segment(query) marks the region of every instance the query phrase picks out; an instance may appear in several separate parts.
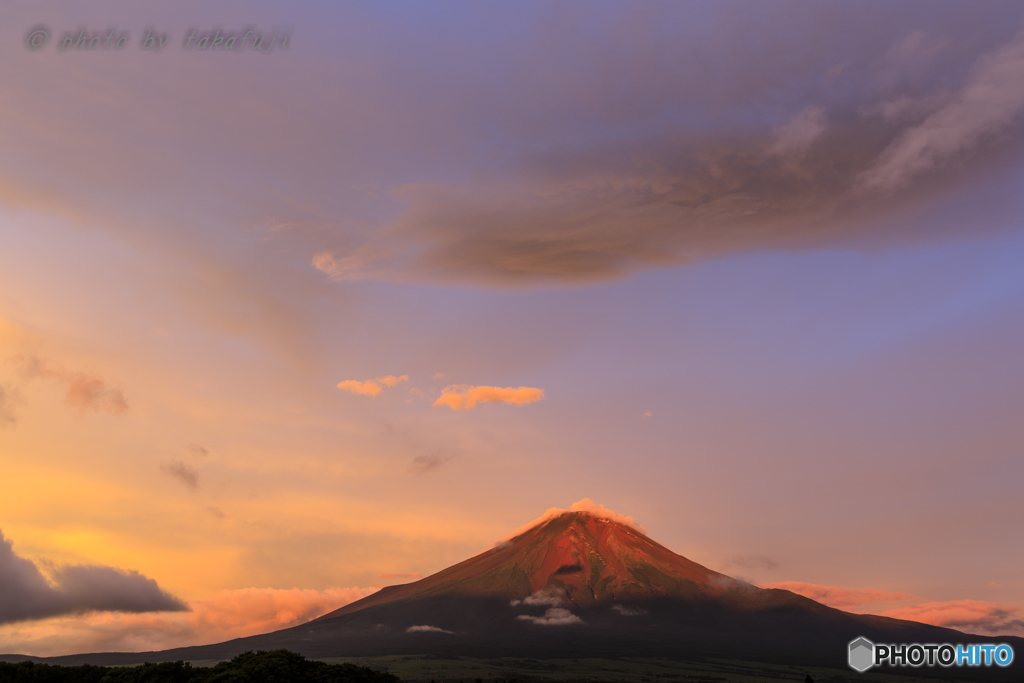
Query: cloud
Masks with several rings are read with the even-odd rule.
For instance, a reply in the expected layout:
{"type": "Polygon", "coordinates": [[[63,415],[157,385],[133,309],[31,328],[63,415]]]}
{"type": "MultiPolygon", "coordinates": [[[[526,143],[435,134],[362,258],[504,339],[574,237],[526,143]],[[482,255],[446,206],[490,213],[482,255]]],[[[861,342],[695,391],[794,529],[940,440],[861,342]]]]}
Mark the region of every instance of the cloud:
{"type": "Polygon", "coordinates": [[[825,131],[825,111],[819,106],[809,106],[789,122],[777,128],[775,132],[776,140],[769,148],[770,153],[780,155],[804,151],[825,131]]]}
{"type": "Polygon", "coordinates": [[[647,528],[637,523],[632,516],[622,515],[613,511],[606,507],[596,503],[589,498],[585,498],[573,503],[570,507],[570,511],[575,512],[587,512],[600,518],[620,523],[634,528],[644,533],[647,533],[647,528]]]}
{"type": "Polygon", "coordinates": [[[990,581],[986,584],[993,587],[1002,587],[1002,585],[997,583],[993,581],[990,581]]]}
{"type": "Polygon", "coordinates": [[[717,575],[712,577],[707,581],[714,590],[727,591],[752,592],[757,590],[757,586],[744,578],[721,575],[717,575]]]}
{"type": "Polygon", "coordinates": [[[0,533],[0,584],[4,589],[0,593],[0,624],[94,611],[140,612],[181,611],[189,609],[186,604],[161,589],[156,582],[135,571],[95,565],[73,565],[53,566],[47,578],[32,561],[15,555],[12,544],[0,533]]]}
{"type": "Polygon", "coordinates": [[[209,455],[209,451],[203,446],[197,443],[192,443],[187,446],[188,451],[192,454],[197,456],[204,457],[209,455]]]}
{"type": "Polygon", "coordinates": [[[1021,617],[1019,608],[985,601],[964,599],[942,602],[928,602],[916,605],[891,609],[880,613],[883,616],[909,620],[975,633],[979,631],[992,634],[1008,634],[1012,633],[1024,635],[1024,621],[1021,617]]]}
{"type": "Polygon", "coordinates": [[[392,581],[396,580],[405,581],[413,581],[421,579],[423,575],[418,572],[413,572],[409,573],[387,573],[378,575],[378,580],[385,581],[392,581]]]}
{"type": "Polygon", "coordinates": [[[634,616],[639,616],[647,613],[646,610],[634,607],[629,607],[622,605],[614,604],[611,609],[623,616],[631,617],[634,616]]]}
{"type": "Polygon", "coordinates": [[[523,405],[542,400],[545,396],[545,391],[541,389],[521,386],[517,388],[508,387],[504,388],[487,386],[473,386],[472,385],[450,385],[444,388],[440,397],[434,402],[433,407],[448,407],[454,410],[469,410],[481,403],[504,403],[514,405],[523,405]]]}
{"type": "Polygon", "coordinates": [[[210,598],[191,600],[189,612],[138,614],[102,612],[0,626],[0,639],[10,651],[46,656],[95,651],[146,651],[220,642],[299,625],[375,592],[377,587],[360,588],[332,588],[327,590],[255,588],[223,590],[210,598]]]}
{"type": "MultiPolygon", "coordinates": [[[[850,7],[809,5],[785,22],[765,8],[737,14],[726,4],[701,15],[712,30],[692,32],[693,12],[686,3],[667,3],[638,11],[601,7],[601,19],[581,26],[546,8],[516,30],[493,14],[477,27],[489,38],[456,50],[427,50],[412,67],[396,56],[418,39],[403,22],[381,21],[356,41],[343,41],[369,69],[313,69],[338,55],[312,50],[275,75],[211,64],[150,83],[123,65],[89,64],[71,77],[28,63],[10,87],[12,100],[24,103],[10,123],[26,135],[10,139],[0,174],[25,180],[0,185],[0,201],[9,206],[40,210],[112,231],[162,232],[161,241],[215,250],[221,236],[179,227],[214,212],[236,218],[229,231],[260,224],[275,256],[302,250],[302,269],[336,278],[480,282],[490,286],[575,282],[608,278],[754,249],[790,249],[849,243],[851,237],[920,238],[910,230],[884,230],[903,209],[941,204],[950,193],[908,167],[924,163],[939,166],[956,147],[974,170],[1006,152],[1012,164],[1019,151],[984,147],[985,134],[1015,136],[1013,55],[998,53],[1009,27],[1020,26],[1021,11],[1011,2],[988,8],[983,18],[964,11],[921,13],[914,4],[888,3],[872,24],[850,7]],[[286,94],[256,113],[243,98],[200,120],[193,112],[230,74],[245,93],[260,84],[286,94]],[[69,97],[91,112],[110,94],[92,84],[108,81],[135,97],[137,117],[82,118],[53,105],[69,97]],[[850,188],[866,173],[909,179],[894,202],[848,216],[847,207],[864,204],[850,188]],[[894,117],[864,115],[871,107],[903,97],[919,103],[947,90],[962,104],[924,126],[934,108],[894,117]],[[144,190],[182,198],[166,221],[143,220],[145,208],[115,200],[144,190]],[[277,165],[260,164],[261,152],[250,143],[252,130],[273,130],[277,165]],[[149,152],[177,151],[161,165],[146,164],[137,142],[154,124],[168,135],[145,143],[149,152]],[[340,129],[327,112],[348,111],[361,124],[340,129]],[[988,102],[980,91],[987,83],[1010,85],[988,102]],[[482,62],[503,77],[483,81],[473,69],[482,62]],[[29,161],[41,169],[36,187],[24,169],[29,161]],[[525,41],[535,47],[527,59],[520,52],[525,41]],[[236,125],[244,109],[248,124],[236,125]]],[[[247,322],[273,312],[283,334],[288,322],[304,322],[293,336],[312,328],[295,307],[284,305],[268,262],[249,263],[243,305],[209,309],[247,322]]],[[[979,178],[947,166],[955,195],[979,178]]],[[[460,44],[453,33],[441,44],[460,44]]],[[[961,236],[977,226],[959,225],[961,236]]]]}
{"type": "Polygon", "coordinates": [[[555,626],[579,623],[584,623],[581,618],[571,613],[568,609],[562,608],[551,608],[546,610],[544,616],[519,615],[515,618],[519,620],[528,621],[534,624],[548,626],[555,626]]]}
{"type": "Polygon", "coordinates": [[[182,461],[173,461],[170,463],[161,464],[161,471],[177,479],[187,487],[193,489],[199,489],[199,475],[198,471],[182,461]]]}
{"type": "Polygon", "coordinates": [[[790,581],[762,584],[761,588],[770,588],[788,590],[834,608],[845,610],[856,610],[872,604],[919,599],[912,595],[873,589],[854,589],[790,581]]]}
{"type": "Polygon", "coordinates": [[[16,423],[16,417],[14,411],[15,396],[12,389],[0,383],[0,428],[8,427],[16,423]]]}
{"type": "Polygon", "coordinates": [[[417,456],[411,461],[408,467],[410,473],[421,475],[436,471],[454,457],[450,455],[444,457],[438,453],[417,456]]]}
{"type": "Polygon", "coordinates": [[[1024,33],[1020,33],[1013,41],[979,60],[969,80],[950,102],[930,115],[921,123],[905,130],[881,155],[874,165],[861,174],[859,184],[862,189],[894,189],[907,184],[916,176],[935,169],[944,163],[969,151],[984,137],[1005,130],[1019,117],[1024,108],[1024,33]]]}
{"type": "MultiPolygon", "coordinates": [[[[794,109],[782,113],[775,102],[755,102],[751,93],[733,93],[737,101],[746,101],[745,117],[732,110],[720,115],[743,119],[701,131],[668,125],[644,127],[638,118],[627,139],[611,135],[561,147],[553,142],[463,182],[404,184],[392,193],[406,208],[368,233],[362,246],[347,250],[342,259],[321,252],[321,270],[336,280],[403,280],[518,287],[601,281],[649,269],[671,267],[747,251],[887,245],[977,231],[978,223],[1000,228],[1005,222],[999,209],[978,212],[967,225],[939,211],[934,220],[917,218],[968,192],[989,192],[986,180],[997,166],[1020,165],[1024,90],[1024,37],[1019,36],[979,57],[966,77],[955,56],[944,57],[944,41],[932,41],[919,32],[895,41],[886,60],[866,54],[853,55],[850,69],[817,73],[797,86],[791,73],[779,74],[794,109]],[[763,106],[765,112],[753,121],[750,112],[763,106]],[[789,95],[795,86],[803,95],[789,95]]],[[[750,73],[736,74],[735,83],[749,83],[750,73]]],[[[691,96],[711,86],[694,82],[691,96]]]]}
{"type": "Polygon", "coordinates": [[[450,378],[447,374],[440,372],[436,372],[432,377],[436,380],[446,380],[450,378]]]}
{"type": "Polygon", "coordinates": [[[952,628],[969,632],[1024,634],[1024,619],[1019,608],[991,602],[965,599],[940,602],[926,602],[896,607],[881,611],[871,608],[877,604],[921,600],[913,595],[873,589],[854,589],[788,581],[762,584],[761,588],[772,588],[788,590],[834,608],[861,613],[869,612],[874,614],[952,628]]]}
{"type": "Polygon", "coordinates": [[[107,412],[117,416],[128,410],[128,404],[123,391],[117,383],[106,380],[92,373],[70,371],[58,362],[41,358],[33,355],[20,355],[13,359],[25,379],[39,378],[52,380],[64,385],[66,392],[65,401],[71,406],[83,411],[87,409],[107,412]]]}
{"type": "Polygon", "coordinates": [[[418,625],[412,626],[405,630],[410,633],[419,632],[430,632],[450,634],[454,634],[454,632],[430,625],[418,625]]]}
{"type": "Polygon", "coordinates": [[[638,524],[633,517],[619,514],[602,505],[596,503],[587,497],[572,504],[568,510],[555,507],[550,508],[541,516],[516,529],[495,543],[495,547],[506,544],[509,540],[539,525],[568,512],[587,512],[600,518],[626,525],[646,534],[648,530],[645,526],[638,524]]]}
{"type": "Polygon", "coordinates": [[[653,417],[651,411],[645,411],[642,416],[642,420],[646,420],[653,417]]]}
{"type": "Polygon", "coordinates": [[[546,588],[537,591],[526,598],[521,600],[511,600],[510,605],[514,607],[519,605],[538,606],[550,606],[555,607],[564,605],[567,601],[563,590],[556,588],[546,588]]]}
{"type": "Polygon", "coordinates": [[[408,381],[408,375],[404,375],[397,377],[392,375],[388,375],[363,382],[352,380],[343,381],[338,384],[336,388],[356,394],[374,397],[380,394],[383,390],[382,385],[390,388],[396,386],[402,382],[408,381]]]}

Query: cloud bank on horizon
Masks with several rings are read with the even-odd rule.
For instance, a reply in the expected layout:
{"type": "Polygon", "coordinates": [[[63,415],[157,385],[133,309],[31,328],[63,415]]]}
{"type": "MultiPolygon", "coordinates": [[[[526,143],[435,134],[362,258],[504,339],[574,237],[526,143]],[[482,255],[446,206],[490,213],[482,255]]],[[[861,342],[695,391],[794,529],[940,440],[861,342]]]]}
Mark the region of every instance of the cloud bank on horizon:
{"type": "Polygon", "coordinates": [[[761,584],[761,587],[788,590],[831,607],[855,613],[874,614],[955,629],[970,633],[1003,634],[1019,634],[1024,632],[1024,617],[1020,608],[990,601],[966,599],[943,601],[924,601],[912,595],[874,589],[855,589],[793,581],[761,584]],[[883,608],[885,603],[905,603],[897,607],[883,608]]]}
{"type": "Polygon", "coordinates": [[[38,656],[52,656],[74,652],[146,651],[221,642],[299,625],[347,605],[376,591],[375,587],[333,588],[323,590],[254,588],[223,590],[210,597],[190,600],[190,611],[169,613],[130,613],[105,611],[26,622],[0,624],[0,639],[8,650],[38,656]]]}
{"type": "Polygon", "coordinates": [[[0,585],[4,586],[0,594],[0,624],[72,614],[103,611],[140,613],[149,612],[188,611],[188,605],[160,588],[155,581],[135,571],[95,565],[73,565],[51,566],[49,579],[39,569],[36,564],[15,554],[12,543],[0,533],[0,585]]]}

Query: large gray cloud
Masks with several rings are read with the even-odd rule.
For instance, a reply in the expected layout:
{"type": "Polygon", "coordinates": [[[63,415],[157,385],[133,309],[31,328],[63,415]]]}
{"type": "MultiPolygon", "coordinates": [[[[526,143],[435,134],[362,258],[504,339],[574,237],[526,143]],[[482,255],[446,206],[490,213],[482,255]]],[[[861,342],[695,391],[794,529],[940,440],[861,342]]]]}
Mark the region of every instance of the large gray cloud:
{"type": "Polygon", "coordinates": [[[0,533],[0,623],[5,623],[92,611],[142,612],[185,611],[189,609],[185,603],[161,589],[155,581],[135,571],[95,565],[70,565],[53,567],[49,581],[34,563],[15,554],[11,543],[0,533]]]}
{"type": "MultiPolygon", "coordinates": [[[[363,246],[343,257],[327,251],[314,258],[314,266],[336,278],[403,277],[504,284],[599,280],[643,269],[686,263],[745,250],[890,244],[999,227],[1013,192],[1005,193],[995,211],[978,196],[978,188],[992,190],[995,173],[1018,173],[1024,135],[1024,33],[974,59],[959,84],[914,77],[915,86],[891,87],[893,73],[940,67],[944,41],[915,32],[898,41],[864,73],[848,69],[857,84],[874,86],[853,99],[814,98],[782,124],[739,130],[672,134],[543,151],[520,160],[502,175],[471,183],[410,185],[396,193],[409,207],[363,246]],[[949,198],[974,193],[971,215],[945,215],[949,198]]],[[[838,68],[830,77],[841,90],[844,70],[838,68]]]]}
{"type": "MultiPolygon", "coordinates": [[[[1024,93],[1021,3],[989,3],[979,12],[969,2],[902,2],[520,3],[430,14],[398,13],[334,4],[321,21],[296,24],[291,49],[258,61],[205,59],[172,49],[144,66],[112,54],[90,62],[51,52],[30,53],[15,41],[0,49],[11,62],[5,130],[0,131],[0,206],[52,213],[174,254],[194,264],[194,282],[182,289],[206,321],[233,331],[267,327],[269,339],[305,359],[312,328],[301,304],[320,291],[311,262],[334,278],[476,283],[493,286],[592,281],[751,250],[899,244],[1001,228],[1019,211],[1013,176],[1021,170],[1024,93]]],[[[208,3],[186,1],[143,16],[122,4],[124,26],[156,21],[172,26],[203,19],[208,3]]],[[[80,8],[70,24],[107,22],[109,11],[80,8]]],[[[37,22],[35,5],[11,15],[12,25],[37,22]]],[[[267,6],[253,18],[267,24],[286,18],[267,6]]]]}

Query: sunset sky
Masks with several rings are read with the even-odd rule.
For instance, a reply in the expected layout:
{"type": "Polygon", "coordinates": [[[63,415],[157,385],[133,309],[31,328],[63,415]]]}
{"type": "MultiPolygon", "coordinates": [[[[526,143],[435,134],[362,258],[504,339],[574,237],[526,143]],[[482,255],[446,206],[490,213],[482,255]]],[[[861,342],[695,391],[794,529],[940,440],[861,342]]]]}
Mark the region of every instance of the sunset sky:
{"type": "Polygon", "coordinates": [[[652,538],[698,563],[762,586],[786,587],[842,609],[904,617],[973,632],[1024,635],[1024,6],[1013,2],[309,2],[39,2],[0,8],[0,652],[50,655],[99,650],[146,650],[219,641],[299,623],[387,585],[425,576],[478,553],[546,510],[588,499],[642,523],[652,538]],[[272,45],[270,51],[184,49],[184,38],[217,30],[272,45]],[[107,35],[129,35],[124,49],[60,50],[65,37],[107,35]],[[170,36],[159,53],[141,49],[147,31],[170,36]],[[39,50],[26,43],[42,27],[50,36],[39,50]]]}

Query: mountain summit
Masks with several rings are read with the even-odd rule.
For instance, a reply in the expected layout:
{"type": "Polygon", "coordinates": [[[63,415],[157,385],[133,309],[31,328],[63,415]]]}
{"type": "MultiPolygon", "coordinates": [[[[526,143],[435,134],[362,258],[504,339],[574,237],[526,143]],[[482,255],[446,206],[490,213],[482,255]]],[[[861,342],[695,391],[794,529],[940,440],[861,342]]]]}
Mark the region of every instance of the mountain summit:
{"type": "Polygon", "coordinates": [[[326,620],[372,607],[407,600],[418,600],[443,596],[463,598],[497,598],[528,605],[561,604],[567,607],[581,609],[604,603],[640,602],[658,598],[694,599],[719,597],[730,589],[760,590],[684,558],[649,538],[634,527],[587,511],[567,511],[546,519],[512,538],[477,556],[416,582],[387,588],[320,618],[326,620]]]}

